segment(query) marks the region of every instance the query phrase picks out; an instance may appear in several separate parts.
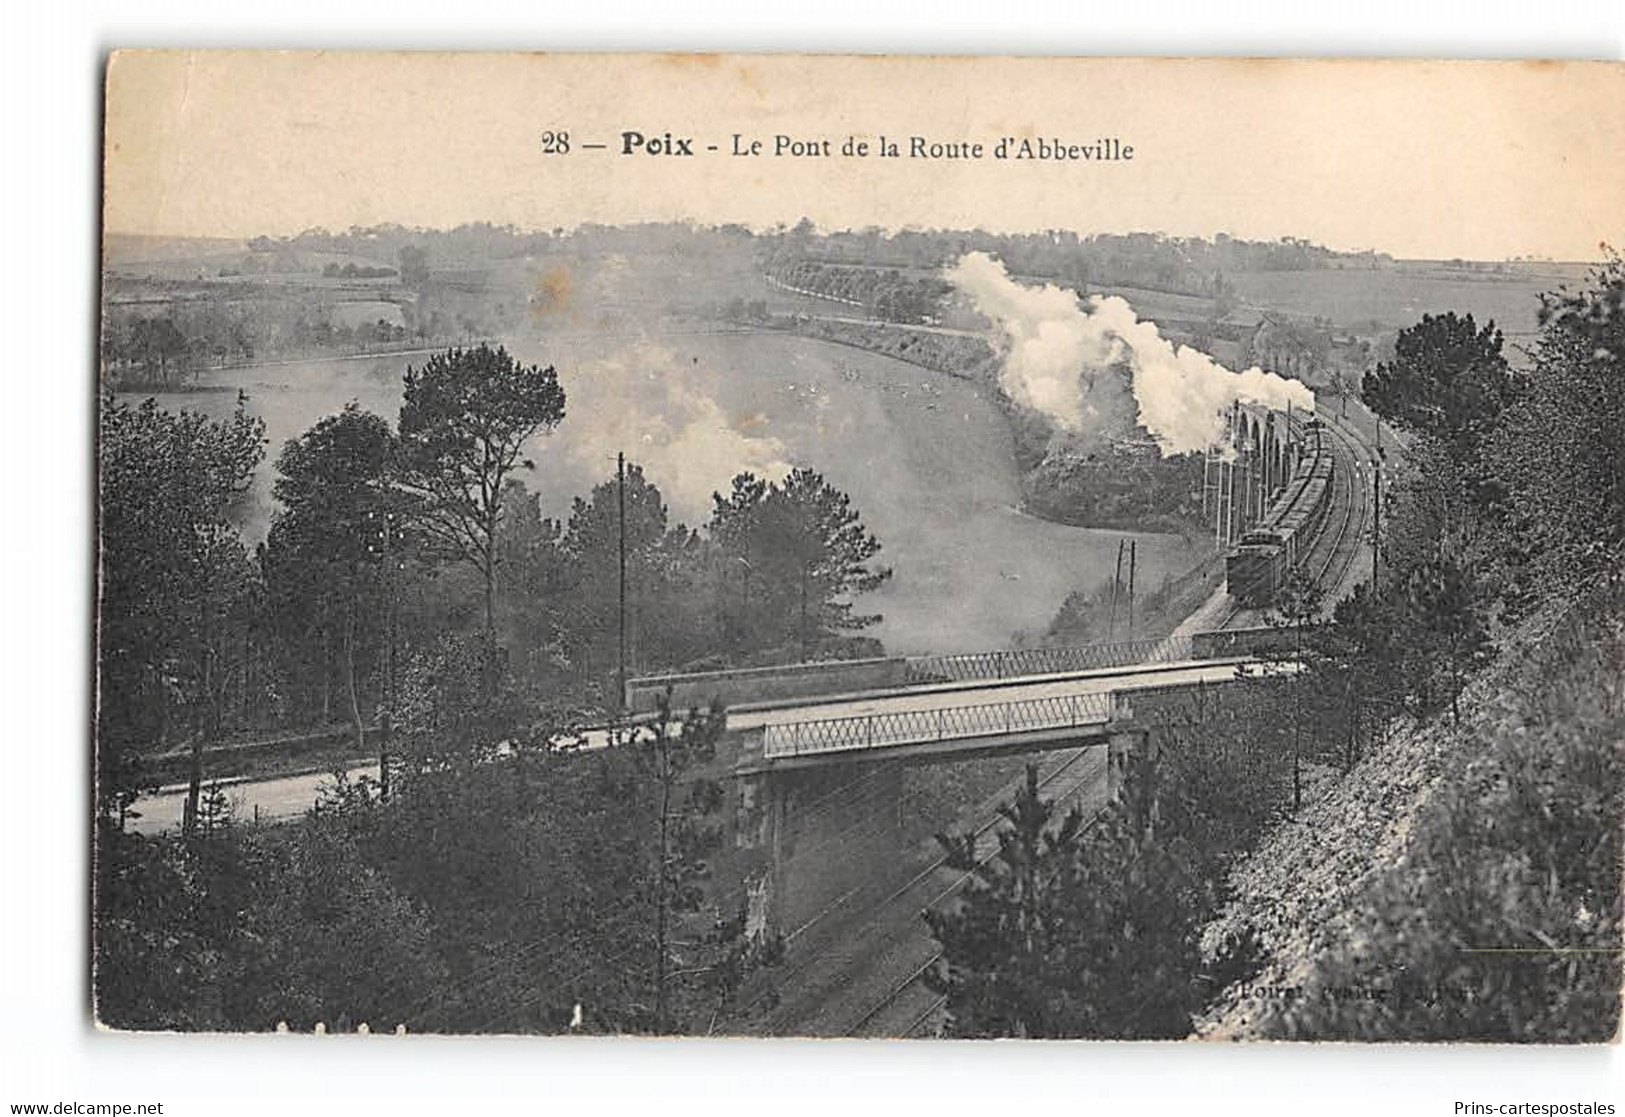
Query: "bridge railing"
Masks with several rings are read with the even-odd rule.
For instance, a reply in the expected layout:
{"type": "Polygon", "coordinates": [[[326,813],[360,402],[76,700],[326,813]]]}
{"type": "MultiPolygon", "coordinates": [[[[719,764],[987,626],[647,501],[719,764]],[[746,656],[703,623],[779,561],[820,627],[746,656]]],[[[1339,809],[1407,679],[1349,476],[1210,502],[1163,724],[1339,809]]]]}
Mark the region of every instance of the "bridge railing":
{"type": "Polygon", "coordinates": [[[1021,649],[915,657],[907,662],[906,679],[910,684],[1006,679],[1034,675],[1058,674],[1148,663],[1177,661],[1193,658],[1190,637],[1170,637],[1156,640],[1142,640],[1061,647],[1021,649]]]}
{"type": "Polygon", "coordinates": [[[1047,697],[1017,701],[887,713],[767,725],[762,753],[766,759],[772,759],[929,742],[965,739],[1104,724],[1111,719],[1112,697],[1108,692],[1047,697]]]}

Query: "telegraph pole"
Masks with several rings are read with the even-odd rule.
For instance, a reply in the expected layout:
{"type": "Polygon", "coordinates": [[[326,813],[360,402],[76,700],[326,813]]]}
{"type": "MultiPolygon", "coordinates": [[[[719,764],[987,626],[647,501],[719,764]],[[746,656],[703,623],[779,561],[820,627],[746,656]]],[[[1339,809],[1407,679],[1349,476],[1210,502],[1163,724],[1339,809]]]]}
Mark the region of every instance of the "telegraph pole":
{"type": "Polygon", "coordinates": [[[1115,620],[1119,587],[1121,583],[1124,552],[1124,541],[1120,539],[1117,551],[1115,571],[1111,591],[1108,636],[1108,642],[1115,637],[1115,620]]]}
{"type": "Polygon", "coordinates": [[[1136,558],[1137,540],[1129,540],[1128,607],[1128,637],[1131,642],[1134,638],[1134,611],[1136,558]]]}
{"type": "Polygon", "coordinates": [[[619,533],[618,548],[619,588],[618,623],[618,676],[619,690],[616,707],[624,713],[626,701],[627,667],[627,621],[626,508],[625,463],[624,453],[617,453],[618,518],[619,533]]]}
{"type": "Polygon", "coordinates": [[[1376,455],[1373,461],[1373,514],[1372,537],[1372,587],[1374,592],[1377,585],[1380,546],[1381,487],[1382,467],[1381,428],[1381,417],[1374,412],[1376,436],[1376,455]]]}
{"type": "Polygon", "coordinates": [[[374,539],[369,539],[365,545],[369,553],[376,553],[382,566],[385,592],[383,626],[384,645],[383,680],[383,698],[379,712],[379,797],[382,802],[390,798],[389,749],[393,731],[392,710],[395,697],[395,653],[398,607],[396,573],[396,561],[393,554],[396,514],[387,510],[380,515],[374,512],[367,512],[368,521],[377,520],[379,525],[374,539]]]}
{"type": "Polygon", "coordinates": [[[1372,530],[1372,587],[1374,592],[1377,586],[1380,545],[1380,523],[1382,490],[1381,492],[1381,462],[1373,462],[1373,507],[1372,530]]]}
{"type": "Polygon", "coordinates": [[[398,606],[397,598],[396,561],[393,556],[394,512],[385,512],[383,519],[383,532],[382,547],[386,590],[384,708],[382,713],[379,754],[380,780],[380,800],[388,801],[390,794],[389,752],[393,728],[392,710],[395,697],[395,653],[398,606]]]}

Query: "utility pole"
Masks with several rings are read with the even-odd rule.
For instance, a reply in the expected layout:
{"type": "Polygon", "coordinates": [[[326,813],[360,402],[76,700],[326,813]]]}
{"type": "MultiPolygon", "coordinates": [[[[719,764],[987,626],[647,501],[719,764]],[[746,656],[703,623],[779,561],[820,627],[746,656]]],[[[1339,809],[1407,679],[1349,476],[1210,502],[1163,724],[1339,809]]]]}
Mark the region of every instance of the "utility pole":
{"type": "Polygon", "coordinates": [[[386,592],[384,706],[381,716],[379,757],[380,775],[380,800],[387,801],[390,795],[389,753],[393,729],[392,709],[395,700],[396,648],[396,632],[398,609],[396,573],[396,561],[393,556],[394,513],[386,511],[383,518],[382,549],[386,592]]]}
{"type": "Polygon", "coordinates": [[[618,522],[619,531],[618,548],[619,588],[618,621],[618,687],[617,708],[624,714],[626,703],[627,671],[627,581],[625,460],[623,452],[617,454],[618,522]]]}
{"type": "Polygon", "coordinates": [[[1380,461],[1374,461],[1373,466],[1373,506],[1372,529],[1372,588],[1374,592],[1377,586],[1380,545],[1380,524],[1382,491],[1381,486],[1382,469],[1380,461]]]}
{"type": "Polygon", "coordinates": [[[1205,526],[1209,503],[1208,499],[1209,477],[1211,461],[1211,448],[1204,449],[1204,460],[1201,496],[1201,515],[1205,526]]]}
{"type": "Polygon", "coordinates": [[[1128,606],[1128,639],[1133,642],[1135,634],[1134,613],[1135,591],[1135,576],[1137,541],[1130,539],[1129,544],[1128,606]]]}
{"type": "Polygon", "coordinates": [[[382,802],[390,798],[389,752],[393,729],[392,712],[395,696],[395,651],[398,608],[396,575],[397,561],[393,555],[396,518],[395,512],[386,510],[381,514],[369,511],[366,518],[379,524],[365,545],[369,553],[376,554],[381,564],[384,583],[384,606],[383,629],[384,646],[383,669],[383,698],[379,712],[379,797],[382,802]]]}
{"type": "Polygon", "coordinates": [[[1111,589],[1108,636],[1108,643],[1115,637],[1115,620],[1117,605],[1118,589],[1121,582],[1124,551],[1124,541],[1120,539],[1117,552],[1113,583],[1111,589]]]}

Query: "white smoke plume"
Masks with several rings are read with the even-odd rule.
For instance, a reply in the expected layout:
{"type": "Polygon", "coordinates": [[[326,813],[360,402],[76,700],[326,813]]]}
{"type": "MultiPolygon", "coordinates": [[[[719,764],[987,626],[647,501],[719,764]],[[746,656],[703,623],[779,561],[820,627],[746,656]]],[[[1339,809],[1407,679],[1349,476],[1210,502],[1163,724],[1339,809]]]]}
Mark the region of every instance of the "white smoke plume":
{"type": "Polygon", "coordinates": [[[728,493],[732,477],[744,470],[777,482],[791,471],[787,449],[778,437],[752,432],[751,417],[730,417],[705,388],[697,371],[662,346],[638,342],[611,357],[577,364],[561,379],[567,394],[566,419],[558,434],[537,440],[538,466],[545,469],[541,457],[565,447],[570,462],[553,461],[554,484],[541,483],[545,494],[559,500],[612,476],[616,452],[624,450],[629,461],[642,466],[646,478],[660,489],[675,518],[695,527],[710,516],[712,492],[728,493]]]}
{"type": "Polygon", "coordinates": [[[1111,409],[1114,377],[1105,374],[1127,361],[1137,422],[1145,427],[1165,455],[1206,450],[1224,443],[1227,410],[1237,401],[1284,409],[1314,410],[1314,394],[1300,382],[1253,367],[1238,375],[1196,349],[1172,344],[1161,335],[1155,322],[1139,319],[1127,301],[1117,296],[1091,296],[1083,306],[1074,292],[1051,285],[1032,287],[1015,282],[1001,262],[984,253],[973,251],[960,259],[945,276],[974,299],[977,309],[994,324],[1002,360],[1000,384],[1013,400],[1043,413],[1068,432],[1088,431],[1111,409]]]}

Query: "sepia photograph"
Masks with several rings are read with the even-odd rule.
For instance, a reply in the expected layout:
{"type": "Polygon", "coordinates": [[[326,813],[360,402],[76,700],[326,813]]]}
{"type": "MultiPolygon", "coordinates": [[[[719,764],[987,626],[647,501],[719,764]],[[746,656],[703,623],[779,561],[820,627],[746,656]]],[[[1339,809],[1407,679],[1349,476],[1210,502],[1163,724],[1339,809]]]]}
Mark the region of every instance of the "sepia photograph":
{"type": "Polygon", "coordinates": [[[101,1032],[1609,1045],[1620,1030],[1625,700],[1625,63],[112,49],[106,61],[95,322],[88,1009],[101,1032]]]}

